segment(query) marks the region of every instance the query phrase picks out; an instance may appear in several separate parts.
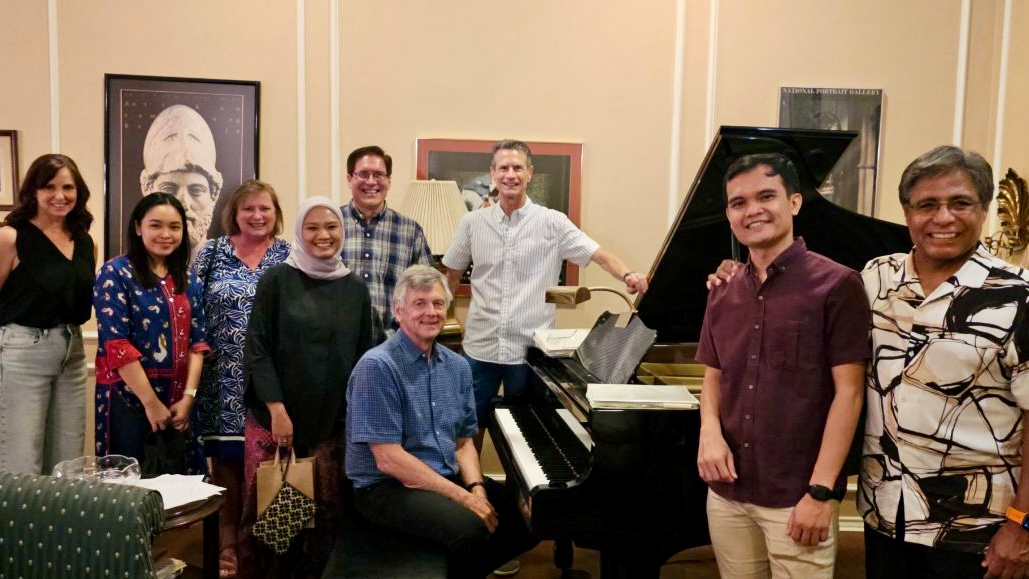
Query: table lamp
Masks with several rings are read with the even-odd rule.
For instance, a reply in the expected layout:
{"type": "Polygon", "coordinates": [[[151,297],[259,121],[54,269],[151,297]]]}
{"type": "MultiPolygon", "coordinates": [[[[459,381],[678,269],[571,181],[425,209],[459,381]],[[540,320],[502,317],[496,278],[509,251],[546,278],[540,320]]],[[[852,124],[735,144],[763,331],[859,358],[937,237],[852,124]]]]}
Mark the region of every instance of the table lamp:
{"type": "MultiPolygon", "coordinates": [[[[412,180],[400,209],[401,213],[415,220],[421,225],[434,258],[437,269],[446,272],[440,260],[442,256],[450,246],[461,218],[467,211],[457,181],[412,180]]],[[[447,318],[438,340],[452,349],[461,345],[462,329],[454,314],[454,303],[452,302],[447,314],[447,318]]]]}

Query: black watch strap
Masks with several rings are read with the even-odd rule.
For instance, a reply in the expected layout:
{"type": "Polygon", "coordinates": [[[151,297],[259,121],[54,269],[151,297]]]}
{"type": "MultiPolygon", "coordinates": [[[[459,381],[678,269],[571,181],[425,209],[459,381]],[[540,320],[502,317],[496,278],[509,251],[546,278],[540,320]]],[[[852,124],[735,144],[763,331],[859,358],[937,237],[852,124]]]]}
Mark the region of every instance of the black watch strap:
{"type": "Polygon", "coordinates": [[[481,481],[476,481],[469,483],[465,486],[466,490],[470,492],[477,486],[481,486],[485,488],[485,486],[484,482],[480,480],[481,481]]]}
{"type": "Polygon", "coordinates": [[[837,497],[837,494],[831,488],[821,485],[815,484],[811,484],[808,488],[807,494],[818,501],[823,502],[833,499],[839,500],[842,497],[837,497]]]}

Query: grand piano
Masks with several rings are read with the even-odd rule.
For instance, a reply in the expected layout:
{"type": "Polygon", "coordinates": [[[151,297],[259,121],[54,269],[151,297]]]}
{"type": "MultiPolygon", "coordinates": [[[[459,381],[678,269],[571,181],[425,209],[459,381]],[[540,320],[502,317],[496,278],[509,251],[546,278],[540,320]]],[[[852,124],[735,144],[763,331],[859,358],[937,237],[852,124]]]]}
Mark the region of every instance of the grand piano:
{"type": "MultiPolygon", "coordinates": [[[[709,543],[705,507],[707,489],[695,468],[700,416],[696,410],[592,410],[585,397],[586,384],[599,381],[576,359],[549,358],[533,347],[526,358],[539,382],[538,395],[526,405],[496,408],[489,430],[507,475],[519,488],[529,526],[537,538],[556,540],[555,563],[564,570],[571,566],[571,544],[600,551],[603,579],[658,578],[662,564],[680,550],[709,543]]],[[[847,147],[856,144],[857,132],[743,127],[722,127],[711,145],[649,275],[650,291],[637,302],[638,317],[657,334],[656,343],[647,351],[630,382],[686,385],[699,394],[701,368],[693,360],[707,298],[705,279],[725,258],[746,259],[745,249],[734,240],[726,216],[722,179],[729,164],[740,155],[781,151],[793,160],[800,173],[803,207],[794,221],[795,234],[804,237],[809,248],[859,271],[874,256],[910,250],[911,242],[906,227],[850,212],[828,201],[817,191],[847,147]]]]}

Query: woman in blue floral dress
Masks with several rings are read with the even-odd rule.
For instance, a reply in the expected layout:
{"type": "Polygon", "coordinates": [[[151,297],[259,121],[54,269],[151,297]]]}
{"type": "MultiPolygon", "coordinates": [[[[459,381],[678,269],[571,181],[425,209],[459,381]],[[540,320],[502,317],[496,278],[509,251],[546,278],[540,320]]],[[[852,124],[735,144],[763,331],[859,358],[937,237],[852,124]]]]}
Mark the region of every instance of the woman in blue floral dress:
{"type": "MultiPolygon", "coordinates": [[[[132,211],[127,235],[128,253],[104,263],[94,284],[93,303],[97,317],[99,339],[96,360],[96,455],[120,454],[144,460],[144,441],[150,433],[170,428],[190,434],[190,415],[200,377],[204,353],[209,350],[204,338],[204,317],[198,284],[188,276],[187,264],[190,253],[185,211],[174,195],[155,193],[143,197],[132,211]]],[[[203,472],[200,452],[193,452],[185,472],[203,472]]]]}
{"type": "Polygon", "coordinates": [[[222,216],[222,226],[227,235],[207,241],[192,267],[202,286],[208,339],[213,351],[204,368],[198,400],[198,424],[206,455],[211,459],[213,483],[226,488],[224,505],[220,517],[222,550],[220,564],[221,578],[235,576],[237,532],[240,523],[243,481],[243,445],[246,408],[243,398],[245,390],[243,360],[243,348],[257,284],[267,269],[284,261],[289,252],[289,243],[277,237],[282,231],[283,216],[275,191],[269,184],[250,179],[238,187],[229,197],[222,216]]]}

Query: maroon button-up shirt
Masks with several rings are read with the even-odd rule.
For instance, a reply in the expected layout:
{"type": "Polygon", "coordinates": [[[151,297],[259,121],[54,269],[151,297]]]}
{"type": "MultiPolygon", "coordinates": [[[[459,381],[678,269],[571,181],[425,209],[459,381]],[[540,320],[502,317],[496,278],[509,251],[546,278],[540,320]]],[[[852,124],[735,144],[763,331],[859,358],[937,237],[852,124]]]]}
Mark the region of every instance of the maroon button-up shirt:
{"type": "MultiPolygon", "coordinates": [[[[830,369],[836,365],[865,362],[869,357],[870,311],[860,276],[852,270],[818,254],[808,251],[803,239],[799,238],[768,267],[767,279],[762,285],[749,263],[733,282],[714,288],[709,295],[697,356],[699,362],[721,371],[719,410],[723,435],[733,455],[738,478],[734,483],[711,483],[712,490],[727,499],[773,508],[793,507],[805,493],[820,449],[827,414],[836,392],[830,369]]],[[[841,473],[836,483],[838,489],[846,483],[841,473]]]]}

